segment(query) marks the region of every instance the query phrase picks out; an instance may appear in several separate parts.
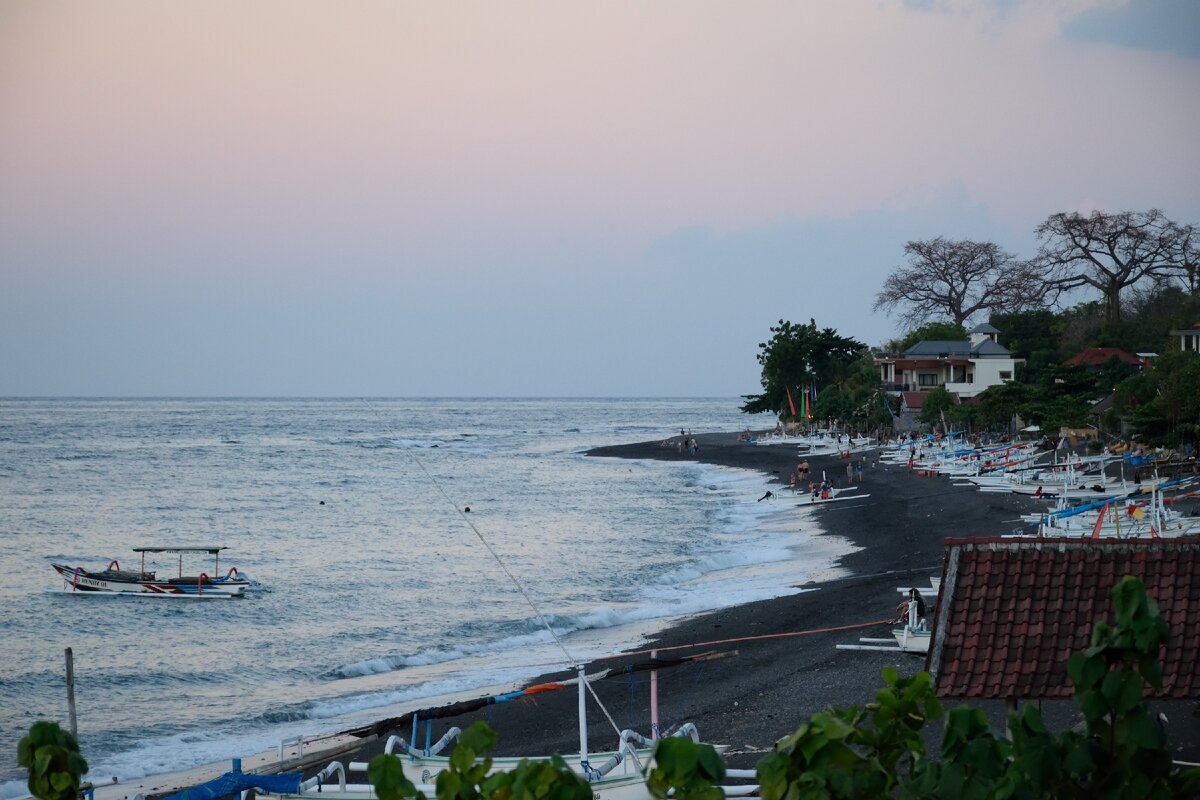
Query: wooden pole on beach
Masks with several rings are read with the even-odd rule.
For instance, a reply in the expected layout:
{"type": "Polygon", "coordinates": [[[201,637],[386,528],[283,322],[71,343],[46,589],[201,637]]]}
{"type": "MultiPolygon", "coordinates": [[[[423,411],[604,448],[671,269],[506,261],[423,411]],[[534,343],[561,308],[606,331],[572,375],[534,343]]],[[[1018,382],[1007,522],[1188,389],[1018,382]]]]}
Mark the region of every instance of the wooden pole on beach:
{"type": "MultiPolygon", "coordinates": [[[[650,703],[651,725],[651,737],[654,741],[659,739],[659,719],[658,696],[658,674],[657,670],[651,670],[650,675],[650,703]]],[[[657,658],[657,650],[651,650],[650,655],[651,660],[657,658]]]]}
{"type": "Polygon", "coordinates": [[[78,738],[77,729],[77,725],[76,706],[74,688],[73,653],[69,646],[65,651],[66,676],[68,699],[69,721],[70,732],[73,737],[78,738]]]}

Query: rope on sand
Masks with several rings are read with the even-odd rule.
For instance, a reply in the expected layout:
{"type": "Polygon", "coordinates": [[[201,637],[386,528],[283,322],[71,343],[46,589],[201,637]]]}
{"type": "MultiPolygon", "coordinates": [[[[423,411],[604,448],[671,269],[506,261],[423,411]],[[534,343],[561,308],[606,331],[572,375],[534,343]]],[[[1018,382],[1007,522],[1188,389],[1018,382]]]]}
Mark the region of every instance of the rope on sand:
{"type": "Polygon", "coordinates": [[[741,637],[665,647],[661,646],[643,650],[627,652],[617,656],[593,659],[593,661],[609,660],[654,652],[660,652],[745,642],[769,640],[843,631],[874,627],[886,624],[891,624],[894,620],[889,618],[870,622],[847,625],[797,631],[741,637]]]}

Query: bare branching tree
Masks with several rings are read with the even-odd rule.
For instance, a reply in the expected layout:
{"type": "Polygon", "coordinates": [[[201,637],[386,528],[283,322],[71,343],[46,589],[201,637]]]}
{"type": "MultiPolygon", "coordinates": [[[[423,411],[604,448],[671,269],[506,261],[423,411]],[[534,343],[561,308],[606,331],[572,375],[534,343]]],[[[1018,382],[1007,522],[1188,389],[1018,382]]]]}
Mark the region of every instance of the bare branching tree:
{"type": "Polygon", "coordinates": [[[1088,285],[1098,290],[1104,300],[1106,320],[1115,321],[1121,318],[1120,298],[1122,290],[1146,279],[1152,281],[1172,277],[1187,280],[1187,260],[1189,251],[1194,261],[1194,248],[1191,244],[1191,227],[1176,225],[1156,209],[1145,212],[1108,213],[1097,211],[1086,217],[1078,213],[1059,213],[1051,216],[1036,229],[1042,245],[1034,261],[1047,272],[1053,285],[1063,292],[1088,285]]]}
{"type": "Polygon", "coordinates": [[[1200,233],[1194,225],[1178,226],[1177,253],[1174,259],[1177,263],[1176,277],[1180,279],[1189,294],[1195,295],[1200,287],[1200,233]]]}
{"type": "Polygon", "coordinates": [[[926,241],[909,241],[905,247],[908,264],[897,267],[887,278],[874,303],[874,309],[891,312],[899,307],[898,319],[906,328],[912,329],[931,321],[946,320],[961,325],[980,312],[1012,312],[1026,309],[1042,303],[1051,287],[1047,286],[1039,265],[1022,261],[990,242],[952,241],[940,237],[926,241]]]}

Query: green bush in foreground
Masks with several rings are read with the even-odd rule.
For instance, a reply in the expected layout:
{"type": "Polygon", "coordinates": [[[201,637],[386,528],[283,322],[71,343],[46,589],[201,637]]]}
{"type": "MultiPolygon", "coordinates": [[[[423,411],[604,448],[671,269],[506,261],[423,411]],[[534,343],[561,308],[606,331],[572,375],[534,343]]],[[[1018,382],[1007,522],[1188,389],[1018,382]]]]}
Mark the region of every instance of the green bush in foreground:
{"type": "Polygon", "coordinates": [[[75,737],[65,731],[55,722],[39,721],[32,726],[28,735],[21,739],[18,745],[18,765],[29,769],[28,787],[31,794],[43,800],[73,800],[78,797],[81,778],[88,770],[87,763],[81,755],[75,737]]]}

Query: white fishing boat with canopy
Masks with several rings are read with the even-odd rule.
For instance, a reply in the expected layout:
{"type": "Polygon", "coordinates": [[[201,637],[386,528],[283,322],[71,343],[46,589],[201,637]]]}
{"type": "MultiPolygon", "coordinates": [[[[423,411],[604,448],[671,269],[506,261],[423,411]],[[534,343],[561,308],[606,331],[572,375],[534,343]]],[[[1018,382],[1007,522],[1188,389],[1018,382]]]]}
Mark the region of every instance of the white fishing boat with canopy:
{"type": "Polygon", "coordinates": [[[90,571],[82,567],[55,563],[50,565],[66,583],[65,592],[91,596],[115,595],[199,599],[206,599],[239,597],[259,585],[231,566],[223,576],[220,571],[220,552],[228,548],[224,546],[200,546],[169,547],[159,546],[131,548],[142,556],[138,570],[123,570],[117,560],[112,560],[105,569],[90,571]],[[146,570],[146,553],[178,554],[178,568],[176,577],[160,578],[155,571],[146,570]],[[184,554],[204,553],[214,557],[213,573],[202,572],[192,575],[184,575],[183,566],[184,554]]]}

